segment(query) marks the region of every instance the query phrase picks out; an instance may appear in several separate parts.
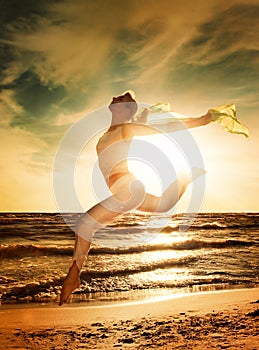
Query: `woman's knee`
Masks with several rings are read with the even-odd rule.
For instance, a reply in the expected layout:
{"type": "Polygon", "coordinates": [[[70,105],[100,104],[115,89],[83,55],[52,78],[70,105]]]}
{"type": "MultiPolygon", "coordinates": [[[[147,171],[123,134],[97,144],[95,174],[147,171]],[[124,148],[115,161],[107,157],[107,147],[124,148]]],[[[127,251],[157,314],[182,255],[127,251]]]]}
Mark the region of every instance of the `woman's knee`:
{"type": "Polygon", "coordinates": [[[123,191],[119,194],[118,195],[116,199],[118,199],[120,203],[119,204],[120,208],[126,211],[133,210],[140,206],[143,202],[145,199],[146,193],[145,188],[142,182],[138,180],[134,180],[134,181],[128,184],[128,188],[125,192],[123,191]]]}
{"type": "Polygon", "coordinates": [[[76,227],[76,234],[77,234],[85,240],[89,241],[87,242],[92,242],[93,236],[95,232],[103,226],[103,224],[99,222],[94,219],[87,213],[85,213],[77,220],[76,227]]]}

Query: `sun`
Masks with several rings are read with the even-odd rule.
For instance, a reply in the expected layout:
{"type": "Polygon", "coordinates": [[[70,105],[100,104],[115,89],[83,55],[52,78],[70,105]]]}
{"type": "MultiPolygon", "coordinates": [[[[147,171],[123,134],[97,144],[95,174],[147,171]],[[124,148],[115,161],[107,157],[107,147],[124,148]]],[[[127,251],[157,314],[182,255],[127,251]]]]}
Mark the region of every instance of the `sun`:
{"type": "Polygon", "coordinates": [[[134,174],[136,178],[142,182],[145,185],[146,191],[155,195],[159,195],[162,193],[162,189],[160,179],[159,181],[159,176],[153,168],[149,165],[139,160],[132,160],[127,160],[129,171],[134,174]]]}
{"type": "Polygon", "coordinates": [[[182,151],[179,146],[166,136],[164,135],[151,135],[153,136],[135,137],[132,141],[128,157],[128,165],[129,171],[133,173],[138,179],[142,181],[145,186],[147,192],[156,195],[161,195],[164,190],[174,181],[178,178],[179,175],[189,171],[189,165],[184,156],[182,151]]]}

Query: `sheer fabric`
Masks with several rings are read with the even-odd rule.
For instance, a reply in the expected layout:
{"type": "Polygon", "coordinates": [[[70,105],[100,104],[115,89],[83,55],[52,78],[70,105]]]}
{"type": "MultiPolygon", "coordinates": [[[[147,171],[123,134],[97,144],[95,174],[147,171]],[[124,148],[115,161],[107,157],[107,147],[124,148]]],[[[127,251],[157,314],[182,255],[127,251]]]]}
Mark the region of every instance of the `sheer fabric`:
{"type": "MultiPolygon", "coordinates": [[[[151,126],[171,124],[172,126],[172,132],[173,130],[173,121],[178,122],[185,121],[189,119],[189,117],[183,115],[172,111],[169,103],[157,103],[150,107],[144,109],[138,114],[134,117],[134,123],[142,122],[144,113],[146,113],[147,117],[146,124],[151,126]]],[[[249,136],[249,130],[241,121],[237,119],[236,110],[235,104],[230,104],[226,105],[222,105],[212,108],[208,111],[212,116],[211,122],[217,123],[224,127],[225,131],[235,134],[241,134],[248,138],[249,136]]]]}

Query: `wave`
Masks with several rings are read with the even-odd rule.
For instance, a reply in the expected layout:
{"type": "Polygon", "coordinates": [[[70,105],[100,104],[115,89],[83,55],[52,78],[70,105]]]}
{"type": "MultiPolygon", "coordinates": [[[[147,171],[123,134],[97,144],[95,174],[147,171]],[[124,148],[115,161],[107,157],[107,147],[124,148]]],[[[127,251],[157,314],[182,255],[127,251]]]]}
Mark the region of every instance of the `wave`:
{"type": "Polygon", "coordinates": [[[71,255],[73,252],[73,247],[64,247],[44,246],[28,245],[16,244],[12,244],[7,246],[0,245],[0,258],[4,259],[8,258],[12,258],[24,256],[41,256],[48,255],[46,256],[65,255],[71,255]]]}
{"type": "Polygon", "coordinates": [[[163,233],[169,233],[177,231],[181,231],[182,229],[187,227],[188,231],[207,230],[215,230],[238,229],[259,229],[259,223],[253,223],[250,224],[246,223],[229,223],[224,224],[216,221],[212,222],[198,223],[194,223],[190,225],[188,222],[183,221],[183,222],[178,224],[168,225],[164,227],[158,228],[160,227],[152,227],[152,222],[147,225],[146,227],[145,223],[140,224],[135,222],[129,223],[115,223],[106,227],[109,229],[120,229],[121,231],[126,230],[130,227],[136,231],[141,231],[144,229],[149,231],[147,232],[155,232],[160,231],[163,233]]]}
{"type": "Polygon", "coordinates": [[[198,229],[196,228],[205,230],[208,229],[223,229],[227,228],[227,226],[219,223],[217,222],[213,222],[211,223],[205,223],[198,225],[193,225],[192,228],[196,229],[198,229]]]}
{"type": "MultiPolygon", "coordinates": [[[[193,225],[189,226],[188,222],[173,226],[168,225],[161,229],[161,233],[171,233],[176,231],[180,231],[186,228],[187,227],[189,231],[203,230],[220,229],[224,229],[228,228],[227,226],[216,222],[210,223],[202,223],[198,225],[192,224],[193,225]]],[[[150,231],[150,230],[151,229],[147,230],[150,231]]],[[[154,230],[157,231],[157,229],[154,230]]]]}
{"type": "Polygon", "coordinates": [[[184,222],[177,225],[168,225],[162,228],[156,227],[152,227],[152,224],[150,227],[146,227],[145,224],[140,225],[140,224],[133,223],[125,224],[126,223],[120,224],[116,224],[107,226],[108,229],[113,229],[120,230],[122,233],[124,229],[127,233],[128,227],[131,227],[131,233],[136,232],[143,231],[143,229],[151,233],[153,232],[155,233],[159,232],[164,233],[170,233],[178,231],[186,230],[187,227],[188,231],[207,230],[221,230],[244,229],[259,229],[259,225],[255,223],[256,224],[232,224],[230,223],[224,224],[217,222],[208,223],[192,224],[189,226],[188,222],[184,222]]]}
{"type": "Polygon", "coordinates": [[[112,269],[99,271],[93,270],[89,270],[82,272],[81,276],[86,279],[93,278],[105,278],[117,276],[122,276],[135,274],[152,271],[159,269],[165,269],[174,267],[187,266],[197,260],[198,257],[190,256],[188,257],[184,257],[176,259],[167,259],[166,261],[150,262],[138,266],[120,269],[112,269]]]}
{"type": "MultiPolygon", "coordinates": [[[[163,264],[154,264],[151,266],[143,266],[138,269],[134,269],[107,271],[100,272],[94,271],[84,271],[81,273],[82,283],[80,287],[74,294],[86,296],[85,294],[91,293],[91,300],[93,297],[92,293],[123,291],[164,288],[190,288],[194,287],[194,291],[201,290],[209,286],[210,291],[212,287],[220,289],[224,288],[223,285],[230,286],[240,285],[248,287],[256,287],[257,283],[241,276],[237,276],[221,272],[215,273],[211,273],[205,278],[195,278],[180,280],[154,281],[148,280],[142,280],[137,282],[131,275],[163,268],[163,264]]],[[[1,302],[4,304],[12,303],[37,302],[44,302],[57,300],[60,288],[63,282],[64,278],[55,278],[44,282],[35,280],[28,283],[11,288],[1,296],[1,302]]],[[[174,267],[191,264],[192,259],[183,258],[178,261],[173,262],[165,267],[174,267]]],[[[83,296],[83,301],[87,300],[83,296]]]]}
{"type": "Polygon", "coordinates": [[[142,245],[136,246],[119,248],[107,247],[100,247],[96,246],[91,249],[90,254],[126,254],[148,252],[164,250],[194,250],[208,248],[224,248],[240,246],[248,246],[257,245],[257,242],[236,240],[225,240],[209,241],[196,239],[187,240],[182,242],[167,244],[142,245]]]}
{"type": "MultiPolygon", "coordinates": [[[[109,286],[111,284],[107,281],[111,278],[115,280],[119,277],[125,277],[131,275],[140,273],[153,271],[159,269],[183,266],[187,266],[197,259],[197,257],[186,257],[178,259],[170,259],[166,261],[149,263],[130,268],[112,269],[99,271],[97,270],[87,270],[81,272],[81,279],[85,281],[89,282],[93,279],[103,279],[103,284],[106,279],[109,286]]],[[[40,293],[43,293],[63,284],[64,278],[51,278],[50,280],[42,282],[43,281],[34,281],[21,285],[11,288],[8,292],[4,294],[4,300],[8,300],[11,296],[15,296],[21,298],[25,296],[36,295],[40,293]]]]}
{"type": "MultiPolygon", "coordinates": [[[[89,253],[93,255],[102,254],[128,254],[157,251],[166,250],[187,250],[210,249],[216,248],[217,249],[228,248],[240,246],[246,247],[249,246],[258,245],[258,242],[237,240],[232,239],[228,240],[218,240],[212,241],[206,240],[193,239],[175,243],[144,245],[139,245],[127,247],[110,247],[93,245],[89,253]]],[[[73,252],[73,246],[63,246],[59,247],[53,246],[39,246],[31,244],[31,245],[12,244],[7,246],[0,245],[0,258],[4,259],[28,256],[58,256],[62,255],[71,256],[73,252]]]]}
{"type": "MultiPolygon", "coordinates": [[[[222,230],[229,229],[227,230],[234,229],[258,229],[259,227],[259,226],[257,223],[247,224],[248,223],[233,224],[229,223],[225,224],[217,223],[219,222],[213,222],[211,223],[207,222],[209,223],[194,224],[189,227],[188,230],[192,231],[197,230],[214,230],[212,229],[218,230],[222,230]]],[[[187,225],[183,224],[178,227],[180,230],[182,226],[183,227],[187,225]]]]}

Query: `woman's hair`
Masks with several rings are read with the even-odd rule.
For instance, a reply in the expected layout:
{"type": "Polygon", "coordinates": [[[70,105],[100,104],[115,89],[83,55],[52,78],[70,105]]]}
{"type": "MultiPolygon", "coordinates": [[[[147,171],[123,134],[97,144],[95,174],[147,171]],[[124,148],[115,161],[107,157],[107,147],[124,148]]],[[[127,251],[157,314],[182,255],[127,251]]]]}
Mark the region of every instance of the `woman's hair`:
{"type": "Polygon", "coordinates": [[[135,95],[134,91],[130,90],[125,91],[122,95],[124,95],[128,93],[131,97],[134,100],[130,102],[126,102],[126,105],[131,111],[129,118],[130,121],[134,116],[138,110],[138,106],[136,101],[135,99],[135,95]]]}

